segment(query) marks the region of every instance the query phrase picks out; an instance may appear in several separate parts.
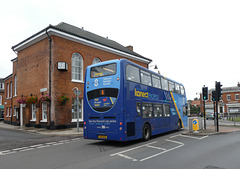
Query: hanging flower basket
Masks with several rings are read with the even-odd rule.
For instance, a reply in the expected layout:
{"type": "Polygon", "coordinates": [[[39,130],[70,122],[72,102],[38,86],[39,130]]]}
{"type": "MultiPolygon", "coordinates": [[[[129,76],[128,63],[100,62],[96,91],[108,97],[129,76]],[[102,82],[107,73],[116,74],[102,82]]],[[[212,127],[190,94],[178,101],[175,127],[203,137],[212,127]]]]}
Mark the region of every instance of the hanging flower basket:
{"type": "Polygon", "coordinates": [[[64,105],[65,104],[69,101],[69,97],[68,97],[65,95],[60,95],[62,96],[58,97],[58,100],[57,100],[60,105],[64,105]]]}
{"type": "Polygon", "coordinates": [[[27,103],[27,99],[25,97],[21,97],[17,99],[17,103],[22,104],[26,104],[27,103]]]}
{"type": "Polygon", "coordinates": [[[44,102],[50,102],[51,100],[51,96],[49,95],[42,95],[40,99],[41,103],[42,102],[46,101],[44,102]]]}
{"type": "Polygon", "coordinates": [[[35,96],[31,96],[27,98],[27,103],[30,104],[36,104],[38,102],[38,98],[35,96]]]}

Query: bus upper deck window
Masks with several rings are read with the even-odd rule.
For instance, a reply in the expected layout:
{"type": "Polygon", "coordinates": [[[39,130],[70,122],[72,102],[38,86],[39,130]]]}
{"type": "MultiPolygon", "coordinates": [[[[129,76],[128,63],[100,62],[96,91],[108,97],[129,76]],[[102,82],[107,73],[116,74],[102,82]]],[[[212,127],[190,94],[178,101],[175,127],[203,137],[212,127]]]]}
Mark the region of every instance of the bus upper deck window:
{"type": "Polygon", "coordinates": [[[180,94],[180,88],[179,84],[175,84],[175,92],[179,94],[180,94]]]}
{"type": "Polygon", "coordinates": [[[186,95],[185,94],[184,88],[181,84],[180,89],[182,90],[180,90],[182,95],[186,95]]]}
{"type": "Polygon", "coordinates": [[[131,65],[127,65],[126,70],[126,78],[127,80],[135,82],[140,83],[139,70],[137,67],[131,65]]]}
{"type": "Polygon", "coordinates": [[[167,90],[168,90],[168,80],[164,78],[161,78],[162,85],[162,89],[167,90]]]}
{"type": "Polygon", "coordinates": [[[175,91],[175,87],[174,82],[169,81],[169,89],[172,93],[173,92],[175,91]]]}
{"type": "Polygon", "coordinates": [[[107,76],[116,74],[116,63],[112,63],[114,64],[101,65],[101,66],[92,67],[91,70],[91,74],[90,72],[91,78],[93,78],[107,76]]]}

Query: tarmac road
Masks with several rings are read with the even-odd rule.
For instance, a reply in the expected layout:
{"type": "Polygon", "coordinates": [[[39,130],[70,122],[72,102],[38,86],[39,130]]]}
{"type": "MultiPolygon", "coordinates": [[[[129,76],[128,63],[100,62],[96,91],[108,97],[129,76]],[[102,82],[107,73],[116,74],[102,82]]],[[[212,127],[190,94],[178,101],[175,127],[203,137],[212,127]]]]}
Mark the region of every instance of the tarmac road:
{"type": "Polygon", "coordinates": [[[61,136],[45,135],[37,134],[29,132],[17,130],[10,129],[0,128],[0,151],[12,149],[16,148],[29,146],[39,144],[58,141],[75,138],[78,136],[70,135],[61,136]]]}
{"type": "Polygon", "coordinates": [[[116,142],[96,140],[87,140],[80,138],[47,143],[43,145],[36,145],[25,147],[22,149],[15,149],[3,152],[0,152],[0,160],[1,168],[8,169],[16,168],[21,169],[36,169],[40,168],[53,169],[92,169],[96,168],[101,169],[130,169],[128,168],[142,169],[151,168],[166,169],[239,169],[240,163],[239,157],[240,155],[240,132],[238,131],[224,134],[222,133],[215,135],[182,135],[187,130],[183,130],[179,132],[173,132],[160,135],[154,137],[150,140],[146,142],[137,141],[131,142],[116,142]]]}

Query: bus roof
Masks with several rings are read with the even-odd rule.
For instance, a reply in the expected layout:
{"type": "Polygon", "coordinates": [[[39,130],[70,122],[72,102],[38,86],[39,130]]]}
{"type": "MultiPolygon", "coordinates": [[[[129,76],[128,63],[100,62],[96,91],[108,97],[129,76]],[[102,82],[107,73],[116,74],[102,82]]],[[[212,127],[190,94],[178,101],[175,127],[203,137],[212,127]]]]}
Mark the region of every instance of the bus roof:
{"type": "Polygon", "coordinates": [[[135,66],[145,70],[146,71],[150,72],[155,75],[158,76],[162,77],[168,80],[181,85],[183,86],[183,84],[175,81],[176,80],[173,80],[157,73],[151,70],[141,66],[137,64],[126,59],[113,59],[115,60],[110,60],[102,62],[97,63],[89,66],[90,68],[92,67],[99,66],[112,63],[120,62],[124,62],[129,63],[135,66]]]}

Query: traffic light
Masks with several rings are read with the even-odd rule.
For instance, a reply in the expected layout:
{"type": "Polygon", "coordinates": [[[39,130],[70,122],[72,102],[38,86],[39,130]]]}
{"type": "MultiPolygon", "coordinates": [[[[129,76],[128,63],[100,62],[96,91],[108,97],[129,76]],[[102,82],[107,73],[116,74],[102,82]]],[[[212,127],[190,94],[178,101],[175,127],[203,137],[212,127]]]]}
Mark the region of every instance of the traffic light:
{"type": "Polygon", "coordinates": [[[208,100],[208,87],[203,87],[202,90],[203,96],[203,100],[208,100]]]}
{"type": "Polygon", "coordinates": [[[216,87],[216,100],[219,101],[221,100],[221,94],[222,96],[221,90],[222,92],[221,86],[222,86],[220,82],[216,82],[215,89],[216,87]]]}
{"type": "Polygon", "coordinates": [[[212,91],[212,101],[216,101],[216,91],[212,91]]]}

